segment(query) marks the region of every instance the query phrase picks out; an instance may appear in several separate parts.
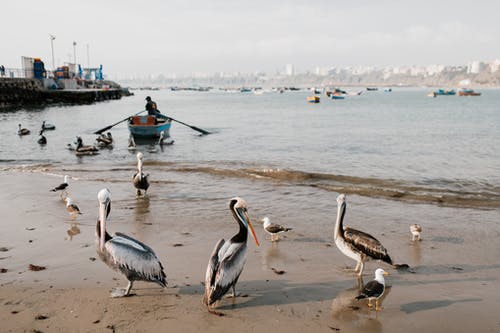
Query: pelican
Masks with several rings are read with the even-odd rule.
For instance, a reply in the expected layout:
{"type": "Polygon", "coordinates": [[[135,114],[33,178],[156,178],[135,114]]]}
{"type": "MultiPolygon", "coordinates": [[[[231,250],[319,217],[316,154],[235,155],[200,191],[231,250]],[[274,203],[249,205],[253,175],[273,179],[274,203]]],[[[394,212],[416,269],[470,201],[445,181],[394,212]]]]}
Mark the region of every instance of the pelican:
{"type": "Polygon", "coordinates": [[[106,133],[108,134],[103,134],[96,138],[96,142],[97,141],[99,146],[102,147],[108,147],[112,146],[113,142],[113,138],[110,132],[106,133]]]}
{"type": "Polygon", "coordinates": [[[142,172],[143,160],[143,154],[139,151],[136,156],[138,162],[137,166],[138,172],[135,173],[133,177],[133,181],[134,185],[137,190],[137,196],[141,196],[141,190],[143,190],[145,195],[147,190],[149,187],[148,176],[150,175],[146,174],[146,175],[142,172]]]}
{"type": "Polygon", "coordinates": [[[20,124],[18,124],[18,135],[22,136],[25,135],[29,135],[31,131],[26,128],[22,128],[22,125],[20,124]]]}
{"type": "Polygon", "coordinates": [[[45,136],[43,134],[44,130],[42,129],[39,133],[39,140],[38,138],[37,143],[42,144],[40,145],[44,145],[47,144],[47,140],[45,136]]]}
{"type": "Polygon", "coordinates": [[[76,145],[76,152],[80,154],[86,154],[90,155],[94,154],[99,151],[97,150],[99,149],[94,146],[87,145],[83,145],[83,141],[81,137],[78,136],[77,138],[76,145]]]}
{"type": "Polygon", "coordinates": [[[138,281],[155,282],[165,289],[167,282],[163,267],[153,250],[148,246],[137,240],[124,234],[118,232],[113,236],[107,233],[106,228],[106,221],[111,209],[111,195],[109,190],[105,188],[98,192],[99,211],[98,220],[96,226],[96,232],[97,252],[102,261],[111,268],[122,273],[128,281],[128,286],[124,289],[116,289],[111,293],[111,297],[121,297],[129,295],[134,281],[138,281]]]}
{"type": "Polygon", "coordinates": [[[74,203],[70,197],[66,196],[64,200],[66,201],[66,208],[68,212],[73,219],[75,219],[77,215],[81,215],[82,214],[78,206],[74,203]]]}
{"type": "Polygon", "coordinates": [[[61,196],[62,198],[63,194],[67,195],[67,189],[69,185],[69,176],[67,175],[64,176],[64,182],[59,185],[50,190],[50,191],[54,192],[61,191],[61,196]]]}
{"type": "Polygon", "coordinates": [[[272,223],[271,223],[269,218],[267,216],[262,219],[263,223],[263,227],[266,232],[271,235],[271,242],[274,242],[279,240],[279,234],[285,232],[292,230],[292,228],[288,228],[278,224],[272,223]]]}
{"type": "MultiPolygon", "coordinates": [[[[381,260],[393,266],[392,260],[384,246],[376,239],[372,236],[364,232],[358,230],[343,226],[343,221],[346,210],[345,194],[340,194],[337,198],[338,207],[337,218],[335,226],[334,236],[335,244],[342,253],[352,259],[358,261],[354,272],[358,272],[358,277],[362,276],[365,260],[370,259],[376,259],[381,260]]],[[[403,264],[398,266],[408,266],[403,264]]]]}
{"type": "Polygon", "coordinates": [[[46,123],[45,119],[42,124],[42,130],[54,130],[56,129],[55,125],[51,124],[46,124],[46,123]]]}
{"type": "Polygon", "coordinates": [[[239,232],[226,243],[223,238],[217,243],[211,255],[206,272],[205,285],[205,290],[203,302],[209,309],[225,294],[232,287],[232,297],[236,297],[235,286],[242,271],[246,260],[246,256],[248,229],[249,228],[258,247],[259,244],[252,225],[247,213],[247,204],[242,198],[236,197],[230,200],[229,207],[235,219],[239,225],[239,232]]]}
{"type": "Polygon", "coordinates": [[[420,225],[416,224],[412,224],[411,226],[410,224],[410,231],[412,235],[412,241],[419,240],[417,241],[421,241],[421,238],[420,233],[422,232],[422,228],[420,225]]]}
{"type": "Polygon", "coordinates": [[[389,275],[389,273],[385,271],[381,268],[377,268],[375,272],[375,279],[367,283],[363,288],[360,293],[356,298],[358,300],[368,298],[368,307],[372,307],[371,301],[375,299],[375,311],[381,310],[379,305],[379,301],[380,297],[384,294],[385,288],[385,282],[384,275],[389,275]]]}

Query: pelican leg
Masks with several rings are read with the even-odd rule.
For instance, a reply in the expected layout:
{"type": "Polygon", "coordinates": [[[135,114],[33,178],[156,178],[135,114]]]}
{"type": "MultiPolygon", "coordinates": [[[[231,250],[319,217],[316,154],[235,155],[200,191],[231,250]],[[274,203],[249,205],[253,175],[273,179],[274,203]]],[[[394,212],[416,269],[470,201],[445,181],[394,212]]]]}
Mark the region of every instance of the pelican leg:
{"type": "Polygon", "coordinates": [[[362,262],[358,261],[354,270],[356,273],[359,271],[360,265],[361,263],[362,262]]]}
{"type": "Polygon", "coordinates": [[[121,288],[113,288],[111,295],[112,298],[117,298],[122,297],[129,296],[131,290],[133,285],[133,281],[129,281],[129,282],[126,288],[125,289],[121,288]]]}
{"type": "Polygon", "coordinates": [[[358,273],[359,274],[357,275],[361,277],[363,272],[364,266],[364,262],[362,261],[360,261],[360,268],[358,273]]]}
{"type": "Polygon", "coordinates": [[[139,190],[137,190],[136,195],[138,197],[142,196],[141,195],[141,191],[139,190]]]}

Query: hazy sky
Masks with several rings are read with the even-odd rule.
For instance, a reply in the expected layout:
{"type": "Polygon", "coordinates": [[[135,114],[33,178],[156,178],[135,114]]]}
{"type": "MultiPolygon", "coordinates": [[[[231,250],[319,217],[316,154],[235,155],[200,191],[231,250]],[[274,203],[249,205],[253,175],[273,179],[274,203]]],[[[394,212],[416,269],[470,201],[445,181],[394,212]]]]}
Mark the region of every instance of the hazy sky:
{"type": "Polygon", "coordinates": [[[90,63],[92,67],[103,64],[105,72],[113,76],[127,74],[213,72],[241,72],[272,71],[283,68],[286,63],[293,63],[297,70],[313,70],[317,66],[338,66],[361,65],[377,66],[394,65],[465,64],[472,60],[491,60],[500,57],[500,1],[467,0],[442,1],[326,0],[322,1],[222,0],[167,1],[155,0],[132,1],[98,0],[67,1],[59,0],[16,1],[6,0],[0,4],[0,63],[8,67],[21,67],[21,56],[41,57],[48,68],[52,67],[49,33],[56,36],[54,43],[56,66],[73,58],[73,41],[77,42],[77,62],[87,65],[87,44],[90,51],[90,63]]]}

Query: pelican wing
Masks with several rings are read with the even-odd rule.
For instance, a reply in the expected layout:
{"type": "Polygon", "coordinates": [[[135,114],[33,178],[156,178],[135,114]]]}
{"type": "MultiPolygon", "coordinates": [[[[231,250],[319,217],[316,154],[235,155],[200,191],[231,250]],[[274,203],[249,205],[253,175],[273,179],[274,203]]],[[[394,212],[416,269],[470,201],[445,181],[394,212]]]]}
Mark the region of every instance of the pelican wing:
{"type": "Polygon", "coordinates": [[[207,306],[211,288],[213,287],[216,274],[217,270],[219,266],[219,258],[218,254],[221,248],[225,243],[225,239],[221,239],[216,245],[214,249],[211,254],[208,265],[205,278],[205,289],[204,302],[207,306]]]}
{"type": "Polygon", "coordinates": [[[365,254],[374,259],[379,259],[384,261],[392,265],[392,260],[388,254],[385,248],[377,239],[370,235],[364,232],[355,229],[349,228],[344,228],[344,237],[347,242],[357,250],[365,254]]]}
{"type": "Polygon", "coordinates": [[[121,233],[116,233],[114,237],[106,243],[105,247],[111,258],[114,262],[114,265],[127,276],[127,278],[134,280],[142,280],[156,282],[165,287],[166,283],[165,278],[166,276],[163,270],[163,266],[152,249],[143,243],[133,238],[121,233]]]}
{"type": "Polygon", "coordinates": [[[227,242],[221,246],[218,255],[219,264],[216,270],[214,272],[216,277],[212,277],[213,282],[210,286],[210,290],[208,292],[208,303],[213,304],[223,296],[230,288],[230,287],[236,283],[243,269],[246,259],[246,243],[237,243],[227,242]]]}
{"type": "Polygon", "coordinates": [[[134,174],[133,179],[134,185],[137,189],[146,190],[149,188],[149,183],[147,177],[149,176],[142,173],[138,173],[134,174]]]}

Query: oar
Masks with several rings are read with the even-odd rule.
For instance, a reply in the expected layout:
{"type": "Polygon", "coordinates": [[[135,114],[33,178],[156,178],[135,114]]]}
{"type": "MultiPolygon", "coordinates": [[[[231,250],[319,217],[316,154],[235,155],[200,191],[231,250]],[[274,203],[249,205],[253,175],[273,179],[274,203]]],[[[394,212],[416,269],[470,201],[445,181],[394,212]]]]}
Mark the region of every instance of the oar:
{"type": "Polygon", "coordinates": [[[190,125],[183,122],[175,119],[167,115],[166,117],[167,117],[174,121],[191,128],[194,130],[199,132],[205,135],[211,134],[211,132],[209,132],[203,129],[199,128],[195,126],[190,125]]]}
{"type": "MultiPolygon", "coordinates": [[[[105,131],[106,131],[119,124],[129,119],[131,116],[128,117],[113,124],[103,128],[99,130],[94,132],[94,134],[100,134],[105,131]]],[[[146,110],[144,110],[142,111],[137,113],[133,115],[133,116],[138,115],[144,112],[146,112],[146,110]]]]}

